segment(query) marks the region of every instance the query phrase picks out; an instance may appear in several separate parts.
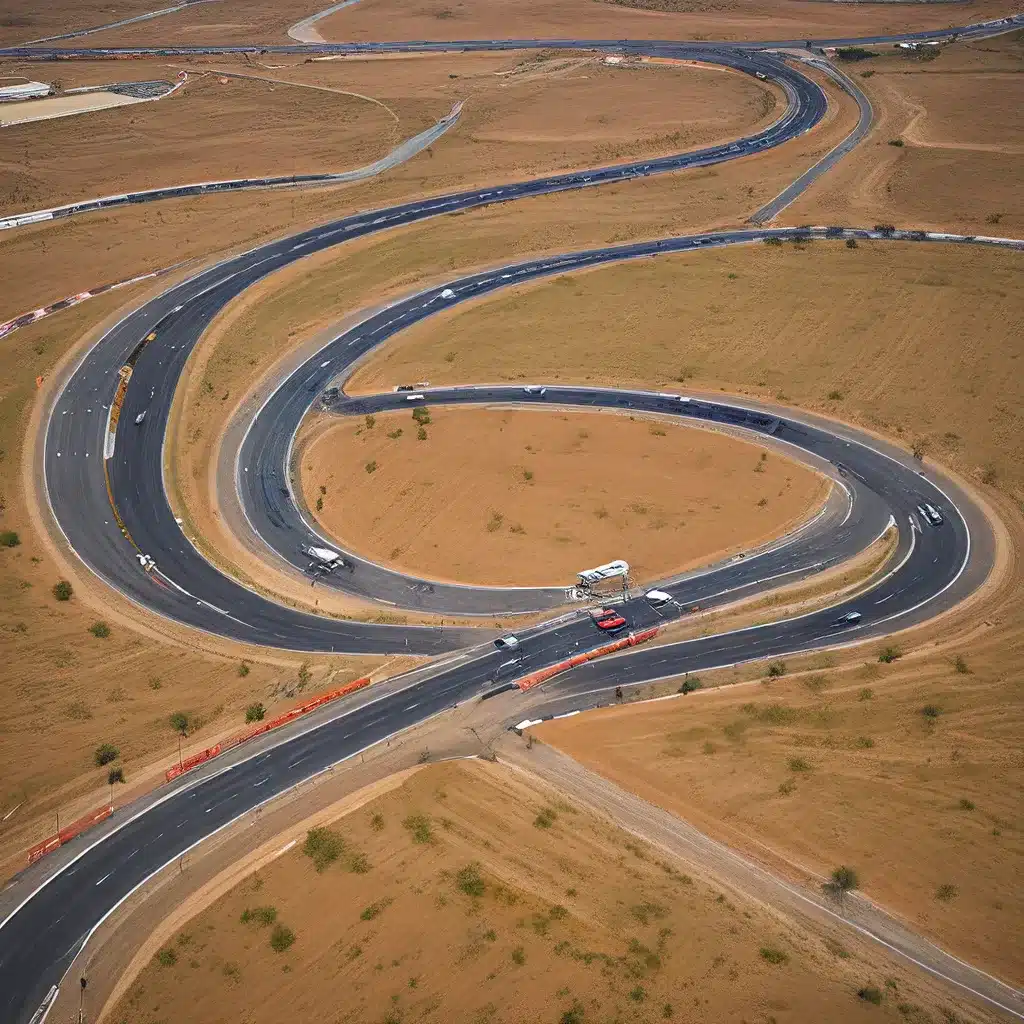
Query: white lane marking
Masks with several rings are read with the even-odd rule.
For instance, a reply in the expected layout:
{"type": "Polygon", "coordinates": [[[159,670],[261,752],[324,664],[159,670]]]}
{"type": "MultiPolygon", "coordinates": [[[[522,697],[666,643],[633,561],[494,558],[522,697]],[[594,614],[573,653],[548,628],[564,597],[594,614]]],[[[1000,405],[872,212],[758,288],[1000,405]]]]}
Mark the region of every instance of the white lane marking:
{"type": "Polygon", "coordinates": [[[104,876],[94,884],[98,886],[108,878],[114,872],[110,872],[104,876]]]}
{"type": "Polygon", "coordinates": [[[300,758],[293,762],[288,765],[289,768],[296,766],[306,759],[305,755],[304,757],[300,758]]]}
{"type": "Polygon", "coordinates": [[[270,775],[260,780],[254,784],[253,788],[256,788],[266,783],[270,779],[270,775]]]}

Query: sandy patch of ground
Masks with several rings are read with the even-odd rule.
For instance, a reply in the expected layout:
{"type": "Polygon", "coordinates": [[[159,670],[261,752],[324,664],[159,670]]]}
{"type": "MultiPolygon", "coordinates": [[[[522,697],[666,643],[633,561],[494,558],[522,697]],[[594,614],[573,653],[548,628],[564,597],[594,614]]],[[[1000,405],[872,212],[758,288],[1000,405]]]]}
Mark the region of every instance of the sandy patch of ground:
{"type": "Polygon", "coordinates": [[[187,997],[191,1022],[215,1021],[227,1014],[257,1023],[295,1014],[307,1019],[508,1021],[541,1020],[716,1020],[774,1016],[830,1021],[867,1019],[879,1011],[855,995],[858,988],[872,984],[919,1015],[956,1005],[917,974],[852,944],[849,951],[793,920],[774,916],[757,904],[723,892],[688,866],[670,863],[632,837],[503,768],[461,761],[422,771],[329,827],[345,844],[340,857],[319,874],[300,844],[242,882],[189,922],[179,926],[106,1019],[155,1023],[187,997]]]}
{"type": "MultiPolygon", "coordinates": [[[[31,40],[101,25],[125,18],[141,15],[173,4],[150,0],[123,0],[117,4],[117,13],[112,13],[110,5],[102,0],[76,0],[72,3],[38,4],[31,0],[8,0],[0,17],[0,46],[15,46],[31,40]]],[[[94,45],[105,45],[101,41],[94,45]]]]}
{"type": "Polygon", "coordinates": [[[601,414],[524,411],[432,409],[429,424],[421,428],[407,413],[374,416],[372,429],[363,421],[331,421],[297,453],[305,502],[327,534],[366,557],[428,578],[506,586],[571,585],[580,569],[623,557],[638,583],[663,578],[777,537],[813,512],[826,498],[831,484],[797,463],[725,434],[660,421],[601,414]]]}
{"type": "MultiPolygon", "coordinates": [[[[842,674],[823,671],[800,678],[705,693],[698,699],[608,710],[544,726],[539,735],[589,766],[735,846],[779,866],[823,876],[840,862],[856,867],[865,892],[959,955],[1017,984],[1024,976],[1024,963],[1007,933],[1024,908],[1014,882],[1024,857],[1018,796],[1021,690],[1002,651],[975,645],[958,673],[953,656],[918,658],[886,666],[868,649],[862,667],[842,674]],[[923,708],[938,708],[934,719],[923,708]]],[[[1019,624],[1013,644],[1019,650],[1019,624]]]]}
{"type": "Polygon", "coordinates": [[[366,0],[317,22],[316,29],[325,40],[337,40],[522,38],[525,34],[541,38],[574,38],[739,39],[778,40],[821,37],[889,34],[958,25],[1012,13],[1012,5],[1000,2],[975,2],[967,4],[862,4],[808,3],[797,0],[717,0],[693,3],[688,0],[635,0],[629,3],[596,3],[589,0],[561,0],[556,5],[534,0],[521,3],[504,0],[464,0],[452,3],[436,2],[366,0]]]}
{"type": "Polygon", "coordinates": [[[62,96],[24,102],[0,108],[0,127],[53,119],[134,104],[140,102],[138,98],[101,91],[82,95],[62,96]]]}
{"type": "Polygon", "coordinates": [[[1019,165],[1024,147],[1020,76],[1024,60],[1024,33],[944,47],[937,58],[926,61],[880,49],[876,58],[842,66],[870,96],[877,118],[872,134],[826,178],[783,213],[785,223],[860,223],[893,222],[900,226],[1018,237],[1024,233],[1024,209],[1019,199],[1019,165]]]}
{"type": "Polygon", "coordinates": [[[866,243],[851,251],[841,243],[813,242],[802,248],[758,245],[719,252],[665,257],[547,280],[423,321],[358,368],[349,390],[378,391],[406,380],[429,379],[434,386],[491,381],[553,381],[679,388],[679,380],[705,391],[726,390],[777,399],[830,414],[912,442],[922,438],[930,455],[973,476],[990,470],[1014,492],[1024,482],[1024,466],[1016,440],[1024,435],[1022,377],[1014,368],[1022,353],[1022,265],[1017,254],[950,246],[866,243]],[[599,347],[601,360],[580,359],[577,354],[599,347]]]}

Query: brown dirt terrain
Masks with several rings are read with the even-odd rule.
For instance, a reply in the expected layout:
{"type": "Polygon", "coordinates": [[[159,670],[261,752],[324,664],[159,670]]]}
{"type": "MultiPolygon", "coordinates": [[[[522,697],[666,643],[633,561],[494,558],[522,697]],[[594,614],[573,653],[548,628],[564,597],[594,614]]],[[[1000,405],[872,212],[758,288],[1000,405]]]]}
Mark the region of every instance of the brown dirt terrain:
{"type": "MultiPolygon", "coordinates": [[[[839,673],[824,671],[736,690],[714,690],[693,699],[597,712],[541,727],[539,736],[631,790],[663,806],[719,838],[784,871],[825,877],[839,862],[855,866],[866,895],[888,907],[951,951],[1015,984],[1024,979],[1024,962],[1007,933],[1024,908],[1015,883],[1024,858],[1018,792],[1022,726],[1020,681],[1005,668],[1010,662],[994,645],[975,643],[958,673],[951,653],[887,665],[877,661],[877,650],[864,649],[862,667],[839,673]],[[931,719],[922,709],[937,708],[931,719]]],[[[1019,658],[1020,627],[1011,643],[1019,658]]]]}
{"type": "Polygon", "coordinates": [[[637,583],[665,577],[777,538],[814,512],[825,500],[832,485],[798,463],[727,435],[656,421],[601,414],[434,409],[419,441],[417,423],[406,413],[375,416],[372,424],[328,419],[297,453],[305,502],[327,534],[368,558],[429,578],[502,586],[572,585],[579,570],[624,556],[637,583]]]}
{"type": "Polygon", "coordinates": [[[258,1023],[297,1014],[305,1019],[360,1021],[407,1020],[493,1021],[626,1019],[635,1021],[753,1019],[845,1021],[876,1018],[880,1010],[855,995],[861,986],[874,985],[916,1022],[935,1020],[946,1010],[958,1020],[986,1020],[988,1015],[958,1005],[922,975],[883,959],[875,949],[817,934],[801,922],[772,914],[756,903],[722,891],[689,864],[671,864],[635,838],[503,767],[460,761],[425,769],[328,828],[340,841],[339,857],[318,873],[301,842],[174,931],[105,1020],[138,1024],[161,1021],[186,998],[193,1024],[232,1017],[258,1023]]]}
{"type": "Polygon", "coordinates": [[[1019,170],[1024,132],[1021,74],[1024,70],[1024,32],[991,39],[943,47],[936,59],[928,60],[880,48],[876,58],[841,65],[870,96],[877,118],[872,134],[817,185],[798,200],[781,216],[786,223],[864,223],[889,222],[908,227],[1014,237],[1024,235],[1024,208],[1019,199],[1019,170]]]}
{"type": "Polygon", "coordinates": [[[571,382],[655,387],[729,391],[776,399],[829,414],[912,442],[922,438],[933,456],[971,475],[989,469],[1012,490],[1024,484],[1024,463],[1015,440],[1024,435],[1024,392],[1014,366],[1024,351],[1024,269],[1017,254],[954,246],[866,243],[851,251],[841,243],[815,241],[802,248],[754,246],[713,253],[664,257],[545,280],[420,322],[359,367],[348,389],[353,392],[384,390],[407,380],[430,380],[434,386],[494,381],[571,382]],[[600,361],[581,356],[600,344],[600,361]]]}
{"type": "Polygon", "coordinates": [[[125,0],[118,4],[117,13],[112,15],[110,5],[100,0],[74,0],[74,3],[40,5],[31,0],[8,0],[0,17],[0,46],[15,46],[31,40],[109,23],[116,20],[137,16],[170,4],[153,3],[149,0],[125,0]]]}
{"type": "Polygon", "coordinates": [[[696,39],[757,39],[772,40],[886,34],[961,25],[1013,13],[1012,3],[990,2],[959,4],[905,4],[809,3],[792,0],[635,0],[623,3],[596,3],[589,0],[563,0],[556,5],[533,0],[523,3],[488,1],[423,4],[412,0],[384,3],[379,0],[366,0],[317,22],[316,29],[326,40],[475,39],[537,37],[696,39]]]}

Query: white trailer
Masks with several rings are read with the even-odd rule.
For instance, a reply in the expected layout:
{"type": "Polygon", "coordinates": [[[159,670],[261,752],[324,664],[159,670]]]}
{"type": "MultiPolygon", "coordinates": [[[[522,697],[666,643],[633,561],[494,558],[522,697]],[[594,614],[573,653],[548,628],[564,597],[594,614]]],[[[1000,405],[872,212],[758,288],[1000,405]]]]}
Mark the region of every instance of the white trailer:
{"type": "Polygon", "coordinates": [[[629,565],[625,560],[615,560],[609,563],[595,568],[582,571],[578,574],[579,585],[583,587],[590,587],[605,580],[628,577],[629,565]]]}
{"type": "Polygon", "coordinates": [[[311,546],[302,550],[313,560],[308,567],[309,571],[331,572],[346,564],[341,554],[329,548],[311,546]]]}

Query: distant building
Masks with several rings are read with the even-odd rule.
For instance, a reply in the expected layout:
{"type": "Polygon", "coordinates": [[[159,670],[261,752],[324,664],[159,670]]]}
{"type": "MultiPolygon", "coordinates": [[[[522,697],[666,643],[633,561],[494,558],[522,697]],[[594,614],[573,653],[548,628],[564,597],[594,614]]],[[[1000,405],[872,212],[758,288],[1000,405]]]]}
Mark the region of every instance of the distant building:
{"type": "Polygon", "coordinates": [[[48,96],[51,91],[51,86],[47,83],[29,81],[11,85],[0,85],[0,102],[5,102],[38,98],[48,96]]]}

